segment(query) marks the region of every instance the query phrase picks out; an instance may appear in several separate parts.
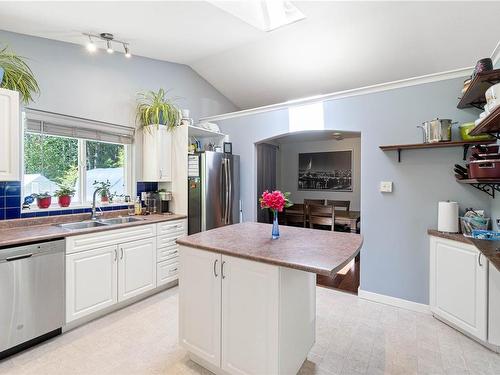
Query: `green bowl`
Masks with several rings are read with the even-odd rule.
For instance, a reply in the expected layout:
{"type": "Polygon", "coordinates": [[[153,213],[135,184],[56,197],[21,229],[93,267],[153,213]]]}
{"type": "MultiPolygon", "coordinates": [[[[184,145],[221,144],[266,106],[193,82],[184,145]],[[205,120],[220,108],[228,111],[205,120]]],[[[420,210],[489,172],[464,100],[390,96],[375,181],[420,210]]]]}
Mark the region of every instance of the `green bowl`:
{"type": "Polygon", "coordinates": [[[491,136],[487,134],[480,135],[474,136],[469,135],[469,132],[475,127],[475,123],[473,122],[467,122],[469,123],[464,123],[459,126],[460,133],[462,140],[467,141],[487,141],[494,140],[494,137],[491,136]]]}

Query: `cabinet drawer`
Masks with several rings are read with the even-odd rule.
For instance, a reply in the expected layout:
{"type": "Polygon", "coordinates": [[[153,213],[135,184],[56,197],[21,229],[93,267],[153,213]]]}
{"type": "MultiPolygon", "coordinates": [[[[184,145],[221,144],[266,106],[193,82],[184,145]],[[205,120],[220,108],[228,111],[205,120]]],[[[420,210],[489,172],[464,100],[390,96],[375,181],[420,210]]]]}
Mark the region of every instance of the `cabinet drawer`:
{"type": "Polygon", "coordinates": [[[180,235],[170,235],[158,236],[157,240],[157,244],[158,248],[174,246],[177,246],[176,243],[177,238],[182,237],[182,234],[178,234],[180,235]]]}
{"type": "Polygon", "coordinates": [[[157,224],[158,228],[158,235],[182,235],[186,233],[187,233],[187,223],[186,219],[182,219],[180,220],[170,221],[157,224]]]}
{"type": "Polygon", "coordinates": [[[156,224],[151,224],[149,225],[143,225],[119,229],[109,230],[96,233],[89,233],[76,236],[67,237],[66,242],[67,246],[66,249],[66,253],[69,254],[92,249],[118,244],[124,243],[155,236],[156,234],[156,224]]]}
{"type": "Polygon", "coordinates": [[[160,262],[173,259],[178,257],[179,253],[178,252],[178,245],[171,246],[173,247],[159,248],[157,250],[157,261],[160,262]]]}
{"type": "Polygon", "coordinates": [[[163,285],[171,281],[178,279],[179,262],[173,262],[165,261],[157,264],[157,286],[163,285]]]}

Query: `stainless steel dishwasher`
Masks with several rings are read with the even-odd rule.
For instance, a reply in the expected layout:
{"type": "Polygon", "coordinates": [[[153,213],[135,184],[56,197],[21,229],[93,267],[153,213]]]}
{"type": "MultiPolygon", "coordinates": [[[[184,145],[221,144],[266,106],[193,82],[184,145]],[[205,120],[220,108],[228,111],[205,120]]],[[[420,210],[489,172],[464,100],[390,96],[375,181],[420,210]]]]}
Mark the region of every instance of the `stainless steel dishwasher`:
{"type": "Polygon", "coordinates": [[[14,247],[0,248],[0,359],[61,333],[61,328],[64,324],[65,308],[65,241],[60,239],[51,241],[14,247]]]}

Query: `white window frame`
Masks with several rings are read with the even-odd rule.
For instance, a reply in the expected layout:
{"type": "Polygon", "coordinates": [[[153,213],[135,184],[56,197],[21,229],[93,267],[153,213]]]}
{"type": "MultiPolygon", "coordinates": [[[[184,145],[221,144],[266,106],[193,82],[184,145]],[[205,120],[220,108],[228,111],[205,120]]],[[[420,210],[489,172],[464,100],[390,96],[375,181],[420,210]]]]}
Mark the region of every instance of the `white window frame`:
{"type": "MultiPolygon", "coordinates": [[[[80,200],[78,201],[72,201],[69,207],[64,208],[59,206],[57,200],[52,200],[51,206],[47,209],[40,209],[41,211],[60,210],[69,210],[90,207],[92,202],[86,201],[85,199],[87,195],[86,178],[86,164],[87,160],[86,151],[86,144],[87,140],[82,138],[68,137],[64,138],[76,139],[78,143],[78,189],[80,200]]],[[[94,142],[99,142],[112,144],[116,144],[124,146],[124,159],[125,163],[124,174],[124,178],[126,195],[133,196],[134,191],[133,180],[133,166],[134,162],[133,157],[133,144],[125,144],[99,141],[95,140],[88,140],[94,142]]],[[[23,129],[22,146],[22,161],[21,198],[23,201],[25,196],[24,191],[25,160],[24,145],[24,138],[27,131],[23,129]]],[[[38,208],[35,201],[31,206],[30,211],[31,212],[38,210],[38,208]]],[[[123,202],[116,202],[118,203],[107,204],[107,206],[117,205],[121,206],[126,204],[123,202]]],[[[46,134],[46,136],[56,136],[54,135],[46,134]]]]}

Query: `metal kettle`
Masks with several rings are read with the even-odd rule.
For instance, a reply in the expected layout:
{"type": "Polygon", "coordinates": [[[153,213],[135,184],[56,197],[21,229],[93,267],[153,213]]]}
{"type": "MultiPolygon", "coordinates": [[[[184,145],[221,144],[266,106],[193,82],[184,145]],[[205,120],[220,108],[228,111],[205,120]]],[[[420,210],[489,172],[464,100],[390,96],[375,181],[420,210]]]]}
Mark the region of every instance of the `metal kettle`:
{"type": "Polygon", "coordinates": [[[450,119],[441,119],[437,118],[430,121],[426,121],[417,127],[422,129],[423,135],[423,142],[426,143],[442,142],[451,141],[451,132],[452,126],[458,122],[454,122],[450,119]]]}

